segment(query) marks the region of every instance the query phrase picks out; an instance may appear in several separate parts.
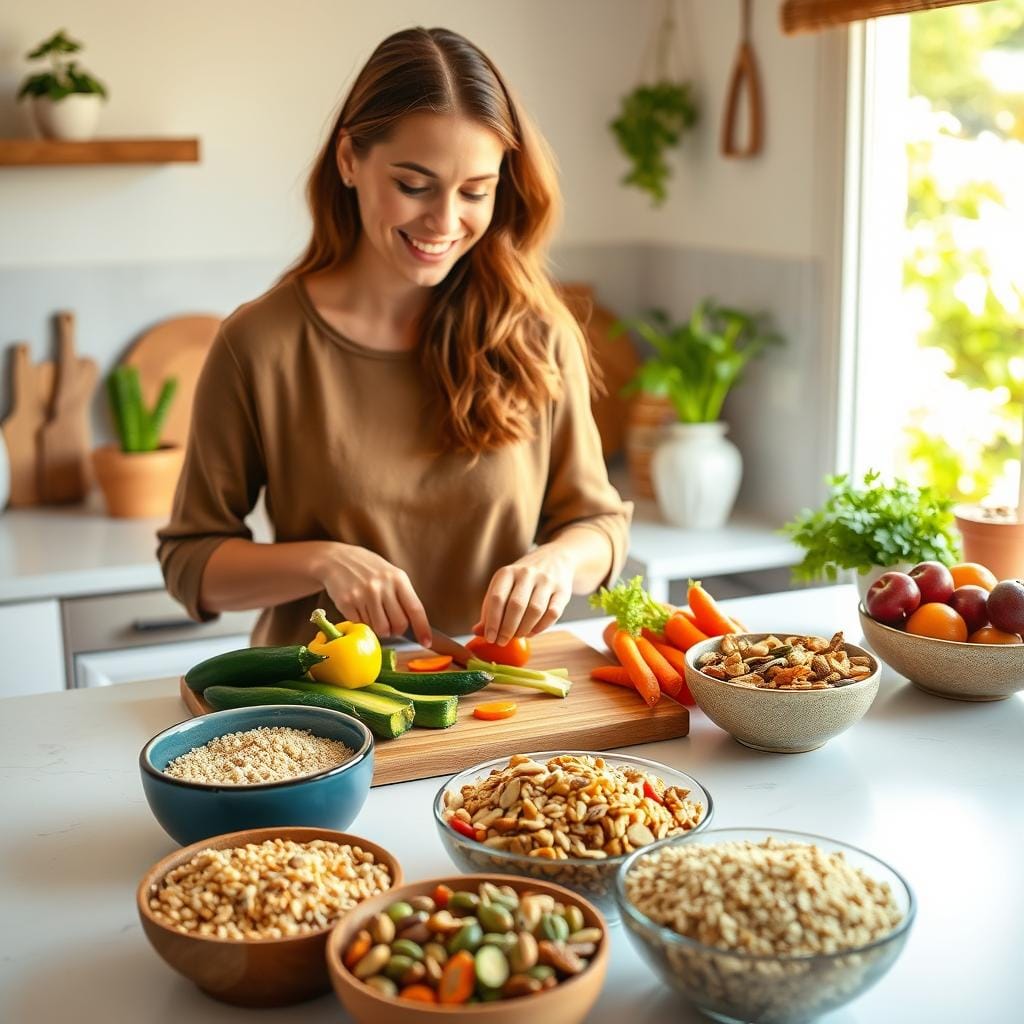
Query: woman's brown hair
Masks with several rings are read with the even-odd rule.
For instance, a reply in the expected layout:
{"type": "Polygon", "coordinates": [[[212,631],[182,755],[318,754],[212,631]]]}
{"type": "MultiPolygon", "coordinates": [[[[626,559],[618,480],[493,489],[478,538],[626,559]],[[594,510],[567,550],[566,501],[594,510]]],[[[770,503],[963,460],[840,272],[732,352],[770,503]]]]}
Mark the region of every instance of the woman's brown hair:
{"type": "Polygon", "coordinates": [[[422,369],[442,399],[444,438],[456,448],[476,455],[532,436],[534,415],[560,394],[560,379],[551,339],[562,333],[581,346],[589,372],[588,350],[579,327],[558,295],[545,268],[547,248],[560,214],[560,198],[553,161],[547,146],[519,107],[490,58],[465,38],[450,30],[414,28],[395,33],[378,46],[358,75],[317,158],[307,186],[314,231],[305,252],[284,275],[284,280],[340,265],[352,256],[362,228],[356,194],[342,183],[336,159],[336,142],[344,132],[360,157],[385,138],[403,116],[417,112],[450,113],[468,117],[493,131],[505,146],[492,220],[486,232],[432,292],[420,323],[422,369]]]}

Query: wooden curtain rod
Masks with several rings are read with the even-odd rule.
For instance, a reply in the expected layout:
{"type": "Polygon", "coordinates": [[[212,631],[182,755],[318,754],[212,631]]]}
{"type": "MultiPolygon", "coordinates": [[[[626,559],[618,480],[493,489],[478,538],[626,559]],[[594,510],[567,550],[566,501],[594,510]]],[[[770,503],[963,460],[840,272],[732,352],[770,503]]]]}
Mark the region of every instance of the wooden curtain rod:
{"type": "Polygon", "coordinates": [[[782,28],[787,35],[814,31],[855,21],[895,14],[912,13],[968,3],[989,2],[991,0],[785,0],[780,11],[782,28]]]}

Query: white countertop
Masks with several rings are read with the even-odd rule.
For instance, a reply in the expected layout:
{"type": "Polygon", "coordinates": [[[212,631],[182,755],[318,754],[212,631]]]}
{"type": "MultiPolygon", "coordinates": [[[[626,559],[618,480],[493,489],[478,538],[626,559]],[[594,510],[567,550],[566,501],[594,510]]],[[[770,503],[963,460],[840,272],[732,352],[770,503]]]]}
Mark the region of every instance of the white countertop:
{"type": "MultiPolygon", "coordinates": [[[[1024,936],[1024,697],[977,705],[931,698],[888,671],[866,719],[819,750],[799,755],[768,755],[742,747],[696,711],[689,738],[630,748],[636,753],[687,770],[706,784],[717,806],[712,827],[769,826],[817,833],[857,845],[887,860],[909,880],[919,900],[918,918],[902,956],[882,981],[853,1004],[823,1019],[830,1024],[884,1024],[908,1021],[993,1023],[1019,1019],[1024,999],[1021,941],[1024,936]]],[[[252,1021],[258,1015],[212,1002],[158,959],[141,932],[134,904],[135,885],[148,866],[175,847],[148,812],[138,775],[137,752],[153,734],[186,716],[173,681],[155,681],[0,701],[0,783],[4,926],[0,931],[0,1017],[8,1024],[41,1024],[68,1019],[80,1024],[252,1021]]],[[[429,808],[440,778],[374,789],[352,829],[395,851],[410,880],[452,872],[436,836],[429,808]]],[[[669,993],[639,960],[621,927],[615,927],[609,976],[591,1022],[651,1024],[704,1020],[669,993]]],[[[752,628],[825,633],[842,626],[851,638],[860,638],[853,587],[836,587],[728,602],[752,628]]],[[[332,995],[298,1007],[257,1013],[265,1024],[312,1024],[346,1019],[332,995]]],[[[602,619],[573,627],[587,640],[598,645],[602,619]]]]}

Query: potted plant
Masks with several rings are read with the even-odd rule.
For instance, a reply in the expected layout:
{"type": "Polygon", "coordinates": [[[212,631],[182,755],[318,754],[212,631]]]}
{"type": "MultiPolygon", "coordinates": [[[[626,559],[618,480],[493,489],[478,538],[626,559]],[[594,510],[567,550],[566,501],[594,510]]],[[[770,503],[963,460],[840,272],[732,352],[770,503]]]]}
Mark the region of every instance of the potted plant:
{"type": "Polygon", "coordinates": [[[82,49],[82,45],[68,37],[64,30],[60,30],[27,54],[27,59],[34,60],[49,58],[51,65],[49,70],[28,76],[18,92],[18,100],[31,96],[33,119],[38,132],[46,138],[70,140],[88,140],[95,134],[101,102],[108,96],[104,85],[79,66],[76,61],[67,58],[82,49]]]}
{"type": "Polygon", "coordinates": [[[642,364],[628,387],[631,392],[667,398],[676,419],[664,429],[668,436],[656,446],[651,462],[651,482],[663,516],[673,524],[688,528],[715,528],[726,522],[736,498],[742,473],[742,459],[736,446],[724,436],[728,426],[720,420],[722,405],[748,363],[770,345],[782,343],[781,336],[769,329],[767,317],[729,308],[704,299],[686,322],[673,325],[664,311],[654,309],[647,318],[622,321],[619,329],[632,328],[653,348],[653,355],[642,364]]]}
{"type": "Polygon", "coordinates": [[[828,476],[830,495],[818,510],[805,510],[784,526],[784,530],[796,544],[805,549],[805,557],[793,570],[794,579],[805,581],[819,579],[835,581],[840,570],[856,570],[861,601],[873,581],[890,568],[905,570],[922,561],[937,561],[950,566],[959,560],[959,544],[954,529],[953,500],[941,497],[928,487],[919,488],[897,478],[890,485],[882,482],[880,472],[869,470],[859,486],[845,474],[828,476]]]}
{"type": "Polygon", "coordinates": [[[107,389],[110,407],[119,443],[99,447],[93,453],[93,465],[109,514],[116,517],[152,518],[168,516],[184,455],[183,447],[160,444],[160,432],[177,387],[177,380],[173,377],[166,380],[152,409],[147,410],[143,401],[138,370],[135,366],[119,366],[108,376],[107,389]]]}

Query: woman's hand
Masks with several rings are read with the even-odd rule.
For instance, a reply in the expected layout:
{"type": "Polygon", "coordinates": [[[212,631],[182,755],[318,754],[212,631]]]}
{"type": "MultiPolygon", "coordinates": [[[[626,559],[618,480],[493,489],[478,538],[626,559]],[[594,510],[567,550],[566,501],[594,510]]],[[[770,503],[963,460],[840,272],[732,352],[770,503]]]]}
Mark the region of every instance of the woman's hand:
{"type": "Polygon", "coordinates": [[[411,627],[420,644],[428,648],[432,641],[431,629],[424,609],[406,573],[370,550],[354,545],[332,543],[327,546],[316,572],[332,603],[346,620],[368,624],[379,637],[401,637],[411,627]]]}
{"type": "Polygon", "coordinates": [[[572,594],[577,562],[571,552],[556,542],[537,548],[510,565],[501,568],[493,576],[483,602],[481,618],[473,630],[491,643],[504,644],[519,636],[532,636],[546,629],[559,619],[572,594]]]}

